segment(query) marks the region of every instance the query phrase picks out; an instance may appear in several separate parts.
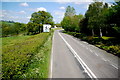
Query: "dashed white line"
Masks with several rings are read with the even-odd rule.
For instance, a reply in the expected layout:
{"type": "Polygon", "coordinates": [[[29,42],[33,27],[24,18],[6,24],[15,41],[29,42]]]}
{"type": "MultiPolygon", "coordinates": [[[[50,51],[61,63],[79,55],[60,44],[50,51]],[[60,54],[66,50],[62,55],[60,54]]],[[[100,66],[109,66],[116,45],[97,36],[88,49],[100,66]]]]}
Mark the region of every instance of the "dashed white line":
{"type": "Polygon", "coordinates": [[[97,55],[99,54],[95,53],[96,56],[99,56],[97,55]]]}
{"type": "Polygon", "coordinates": [[[95,54],[97,56],[99,55],[93,51],[94,50],[89,49],[90,51],[91,52],[95,54]]]}
{"type": "Polygon", "coordinates": [[[116,65],[110,64],[111,65],[115,68],[118,69],[118,67],[114,66],[116,65]]]}
{"type": "Polygon", "coordinates": [[[92,52],[93,54],[93,52],[90,48],[90,52],[92,52]]]}
{"type": "Polygon", "coordinates": [[[107,61],[109,61],[103,58],[102,59],[102,60],[107,61]]]}

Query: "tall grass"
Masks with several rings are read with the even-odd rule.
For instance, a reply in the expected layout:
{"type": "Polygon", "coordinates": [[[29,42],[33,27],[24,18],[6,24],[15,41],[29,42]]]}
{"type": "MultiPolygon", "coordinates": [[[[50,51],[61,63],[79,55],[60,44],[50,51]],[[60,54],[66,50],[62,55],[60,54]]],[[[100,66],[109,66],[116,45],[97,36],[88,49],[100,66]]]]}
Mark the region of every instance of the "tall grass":
{"type": "Polygon", "coordinates": [[[4,79],[8,79],[8,78],[12,79],[16,79],[20,77],[22,74],[26,72],[26,69],[31,61],[31,60],[34,56],[35,55],[37,54],[41,46],[43,46],[43,45],[46,41],[48,37],[51,34],[47,33],[40,33],[40,34],[32,36],[22,39],[18,40],[20,39],[10,39],[12,40],[11,43],[8,39],[9,42],[4,42],[3,40],[2,53],[2,78],[4,79]]]}
{"type": "Polygon", "coordinates": [[[52,44],[52,36],[53,32],[50,37],[49,35],[49,38],[48,39],[38,52],[33,58],[32,60],[31,58],[31,62],[30,65],[29,65],[27,70],[26,71],[21,77],[21,78],[25,78],[29,79],[33,78],[31,79],[42,79],[46,80],[43,78],[48,78],[49,70],[49,61],[50,63],[49,59],[50,61],[50,56],[52,44]]]}

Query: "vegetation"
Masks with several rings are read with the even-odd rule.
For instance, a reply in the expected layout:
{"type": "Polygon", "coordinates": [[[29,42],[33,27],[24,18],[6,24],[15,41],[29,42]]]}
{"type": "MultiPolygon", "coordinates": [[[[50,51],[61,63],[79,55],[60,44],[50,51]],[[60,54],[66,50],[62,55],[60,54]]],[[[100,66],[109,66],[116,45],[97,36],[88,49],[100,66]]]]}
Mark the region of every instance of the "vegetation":
{"type": "Polygon", "coordinates": [[[29,65],[24,74],[21,74],[23,75],[19,78],[28,78],[26,79],[31,78],[35,79],[38,78],[36,79],[43,78],[48,78],[49,68],[49,63],[51,50],[52,44],[52,38],[53,32],[52,30],[51,34],[48,39],[38,52],[31,60],[29,65]]]}
{"type": "MultiPolygon", "coordinates": [[[[41,11],[40,11],[32,13],[30,21],[26,24],[17,22],[9,21],[0,21],[0,33],[2,30],[2,35],[0,39],[1,40],[3,41],[1,46],[0,47],[2,47],[2,77],[3,79],[7,79],[30,78],[47,78],[48,76],[48,71],[49,59],[51,48],[51,40],[53,32],[47,33],[42,33],[42,28],[43,24],[49,24],[54,25],[53,18],[49,12],[41,11]]],[[[61,23],[62,24],[55,24],[59,27],[62,26],[67,33],[86,41],[99,47],[111,53],[120,57],[120,39],[118,35],[120,35],[120,2],[116,2],[110,7],[109,8],[107,3],[99,2],[94,2],[90,4],[88,9],[84,16],[80,14],[78,15],[75,14],[75,9],[69,5],[66,9],[65,15],[61,23]]]]}
{"type": "Polygon", "coordinates": [[[27,24],[27,30],[28,34],[36,34],[42,32],[43,32],[43,24],[49,24],[53,25],[54,24],[53,19],[53,18],[49,12],[41,11],[37,11],[39,12],[34,12],[31,16],[30,22],[27,24]]]}
{"type": "Polygon", "coordinates": [[[25,34],[26,32],[26,24],[17,22],[9,21],[0,21],[0,25],[1,25],[0,29],[2,29],[2,37],[6,37],[20,34],[25,34]]]}
{"type": "Polygon", "coordinates": [[[108,7],[108,4],[107,3],[103,4],[103,2],[95,2],[91,4],[90,4],[88,9],[85,15],[85,17],[81,22],[80,20],[79,26],[81,27],[81,31],[86,34],[91,34],[93,36],[100,36],[98,37],[107,36],[118,37],[119,33],[120,35],[119,30],[119,26],[120,26],[118,22],[119,22],[120,17],[119,16],[119,12],[118,14],[119,9],[118,7],[120,6],[120,2],[116,2],[112,7],[108,7]],[[87,30],[88,32],[83,31],[83,30],[87,30]],[[117,14],[117,18],[116,16],[117,14]]]}
{"type": "MultiPolygon", "coordinates": [[[[49,12],[41,11],[37,11],[39,12],[34,12],[31,16],[31,17],[30,21],[26,24],[17,22],[9,21],[0,21],[0,29],[2,33],[0,40],[2,40],[2,46],[0,46],[2,49],[2,78],[5,79],[11,79],[28,78],[47,78],[48,76],[49,60],[51,48],[51,42],[53,31],[49,33],[41,33],[43,32],[42,30],[43,24],[49,24],[53,25],[54,23],[52,19],[54,19],[53,18],[49,12]],[[31,74],[31,70],[33,70],[33,74],[31,74]],[[39,72],[36,72],[37,69],[38,70],[39,68],[39,72]],[[35,73],[34,72],[35,70],[35,73]]],[[[1,78],[1,74],[0,76],[1,78]]]]}
{"type": "MultiPolygon", "coordinates": [[[[45,42],[50,34],[48,33],[42,33],[37,35],[31,36],[27,37],[29,38],[24,38],[19,41],[19,42],[14,40],[14,43],[10,44],[7,44],[7,45],[3,42],[4,45],[1,47],[3,48],[2,53],[2,66],[3,76],[2,76],[4,79],[9,78],[14,79],[12,78],[17,78],[22,74],[26,71],[25,70],[28,66],[30,61],[37,52],[38,54],[38,51],[40,48],[45,42]]],[[[13,40],[12,38],[11,40],[13,40]]]]}
{"type": "Polygon", "coordinates": [[[67,31],[74,32],[79,32],[80,28],[79,30],[79,25],[78,25],[80,20],[81,20],[83,16],[81,14],[79,15],[75,15],[75,9],[72,7],[68,6],[66,9],[65,17],[64,17],[62,22],[61,23],[62,27],[67,31]]]}
{"type": "Polygon", "coordinates": [[[30,21],[26,24],[17,22],[9,21],[0,21],[0,26],[1,24],[0,29],[1,31],[2,29],[2,37],[7,37],[9,36],[22,35],[20,34],[25,35],[32,35],[37,34],[43,32],[43,24],[49,24],[53,25],[54,24],[53,19],[53,18],[49,12],[41,11],[37,11],[39,12],[34,12],[31,16],[31,17],[30,21]]]}
{"type": "Polygon", "coordinates": [[[57,26],[55,27],[61,27],[61,24],[59,23],[54,24],[57,26]]]}
{"type": "Polygon", "coordinates": [[[79,38],[81,38],[83,40],[87,41],[92,44],[96,45],[96,46],[101,48],[118,56],[120,56],[120,37],[119,39],[120,31],[120,1],[119,2],[115,2],[110,8],[108,5],[108,3],[99,2],[95,0],[96,1],[90,4],[88,9],[85,14],[84,17],[82,15],[75,15],[75,9],[72,9],[74,8],[69,6],[66,8],[66,12],[62,21],[61,24],[65,31],[63,32],[67,32],[67,33],[79,38]],[[71,14],[69,17],[70,12],[71,14]],[[76,16],[76,18],[74,17],[76,16]]]}

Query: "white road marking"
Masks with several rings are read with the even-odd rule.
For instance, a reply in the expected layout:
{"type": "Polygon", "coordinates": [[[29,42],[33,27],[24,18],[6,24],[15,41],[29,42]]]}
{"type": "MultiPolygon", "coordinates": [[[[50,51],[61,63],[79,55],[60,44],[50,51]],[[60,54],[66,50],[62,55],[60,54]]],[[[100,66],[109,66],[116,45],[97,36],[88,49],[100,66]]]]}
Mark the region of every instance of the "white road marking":
{"type": "Polygon", "coordinates": [[[90,49],[89,48],[90,52],[92,52],[92,53],[94,52],[90,49]]]}
{"type": "Polygon", "coordinates": [[[102,59],[102,60],[107,61],[109,61],[103,58],[102,59]]]}
{"type": "MultiPolygon", "coordinates": [[[[49,78],[52,79],[52,75],[53,65],[53,43],[52,45],[52,49],[51,54],[51,65],[50,70],[50,74],[49,78]]],[[[54,40],[54,33],[53,35],[53,39],[52,43],[55,41],[54,40]]]]}
{"type": "Polygon", "coordinates": [[[63,37],[59,32],[59,34],[60,36],[69,48],[74,55],[74,57],[75,55],[77,59],[84,69],[89,76],[90,78],[94,78],[97,79],[97,77],[95,75],[88,67],[80,57],[80,55],[79,57],[76,51],[75,53],[75,51],[70,45],[63,37]]]}
{"type": "Polygon", "coordinates": [[[83,43],[88,44],[87,42],[83,42],[83,43]]]}
{"type": "Polygon", "coordinates": [[[116,65],[110,64],[111,65],[115,68],[118,69],[118,67],[114,66],[116,65]]]}
{"type": "Polygon", "coordinates": [[[96,56],[99,56],[97,55],[99,54],[95,53],[96,56]]]}

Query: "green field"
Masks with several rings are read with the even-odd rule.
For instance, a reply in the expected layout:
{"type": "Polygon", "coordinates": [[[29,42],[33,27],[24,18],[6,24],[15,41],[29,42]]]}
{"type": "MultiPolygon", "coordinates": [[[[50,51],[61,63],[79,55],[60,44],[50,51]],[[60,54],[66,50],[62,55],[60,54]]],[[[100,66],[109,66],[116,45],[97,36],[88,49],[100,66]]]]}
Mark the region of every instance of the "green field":
{"type": "Polygon", "coordinates": [[[9,78],[14,79],[23,78],[23,77],[25,78],[24,74],[28,78],[47,78],[48,76],[48,71],[49,59],[51,48],[52,34],[50,33],[40,33],[40,34],[29,36],[24,36],[8,37],[2,38],[2,78],[5,79],[9,78]],[[38,72],[42,75],[41,76],[39,75],[38,77],[38,73],[34,73],[34,75],[30,76],[28,76],[32,74],[30,73],[35,71],[30,70],[33,68],[38,68],[42,69],[38,72]],[[41,60],[41,58],[44,63],[38,62],[36,60],[40,61],[41,60]]]}
{"type": "Polygon", "coordinates": [[[13,45],[17,43],[20,43],[25,40],[29,38],[29,37],[33,37],[31,36],[14,36],[10,37],[6,37],[0,39],[2,39],[2,46],[9,45],[13,45]]]}

